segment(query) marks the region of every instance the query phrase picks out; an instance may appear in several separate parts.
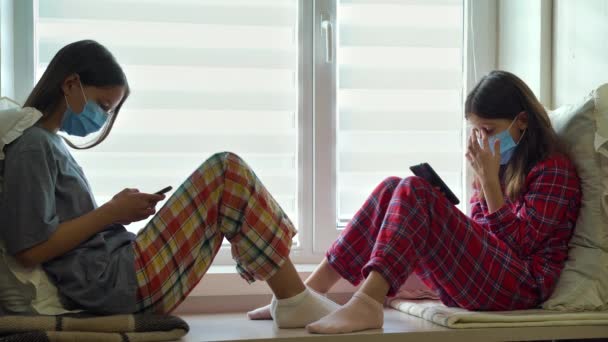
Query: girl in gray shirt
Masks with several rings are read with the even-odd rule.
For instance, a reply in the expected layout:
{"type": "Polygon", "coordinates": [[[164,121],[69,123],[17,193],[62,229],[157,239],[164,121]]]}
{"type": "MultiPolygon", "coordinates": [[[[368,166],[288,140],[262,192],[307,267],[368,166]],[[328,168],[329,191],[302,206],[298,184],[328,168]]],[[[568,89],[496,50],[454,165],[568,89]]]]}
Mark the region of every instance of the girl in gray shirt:
{"type": "Polygon", "coordinates": [[[109,51],[95,41],[85,40],[67,45],[56,54],[24,105],[41,111],[43,118],[5,148],[4,185],[0,207],[0,236],[10,253],[25,267],[42,267],[58,290],[62,305],[66,308],[104,314],[142,312],[169,313],[181,302],[206,273],[224,238],[230,241],[239,274],[250,283],[257,279],[267,281],[274,294],[272,313],[279,327],[303,327],[333,311],[338,305],[304,286],[288,256],[295,231],[292,223],[246,163],[236,155],[226,152],[216,154],[200,165],[181,185],[163,207],[156,213],[156,205],[165,195],[142,193],[135,189],[125,189],[98,207],[82,169],[73,158],[65,144],[80,149],[93,148],[107,137],[130,91],[125,74],[109,51]],[[152,217],[137,235],[128,232],[122,225],[152,217]],[[70,136],[86,137],[90,143],[80,145],[58,135],[59,130],[70,136]]]}

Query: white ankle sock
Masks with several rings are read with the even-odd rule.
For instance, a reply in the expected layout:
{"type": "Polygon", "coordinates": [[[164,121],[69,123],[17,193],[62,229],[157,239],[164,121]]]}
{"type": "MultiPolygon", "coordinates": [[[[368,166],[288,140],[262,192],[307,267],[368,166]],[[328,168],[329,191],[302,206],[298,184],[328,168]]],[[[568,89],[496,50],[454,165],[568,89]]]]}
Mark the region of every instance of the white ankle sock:
{"type": "Polygon", "coordinates": [[[271,305],[271,314],[279,328],[303,328],[308,324],[318,320],[339,308],[340,306],[322,295],[306,288],[302,293],[292,297],[284,299],[276,299],[274,296],[271,305]]]}
{"type": "Polygon", "coordinates": [[[248,312],[247,315],[250,320],[271,320],[273,319],[271,313],[271,306],[269,303],[268,305],[258,308],[248,312]]]}
{"type": "Polygon", "coordinates": [[[309,324],[306,328],[310,333],[330,334],[347,333],[371,329],[377,329],[382,327],[384,319],[383,305],[374,299],[361,292],[356,292],[348,303],[339,309],[318,321],[309,324]]]}

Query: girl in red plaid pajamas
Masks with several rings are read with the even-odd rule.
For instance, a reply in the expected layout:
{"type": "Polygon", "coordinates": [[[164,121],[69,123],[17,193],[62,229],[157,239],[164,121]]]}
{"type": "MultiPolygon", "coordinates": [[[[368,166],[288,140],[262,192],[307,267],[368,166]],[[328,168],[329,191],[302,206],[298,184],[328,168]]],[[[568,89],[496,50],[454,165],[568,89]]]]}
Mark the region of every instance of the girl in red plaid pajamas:
{"type": "MultiPolygon", "coordinates": [[[[430,287],[436,291],[444,304],[471,310],[509,310],[534,308],[550,296],[567,258],[568,245],[579,210],[581,195],[579,181],[573,164],[560,150],[558,140],[545,110],[522,80],[507,72],[495,70],[482,79],[467,97],[465,105],[466,118],[474,128],[468,143],[466,157],[475,175],[471,217],[466,216],[423,179],[390,177],[379,184],[326,254],[326,258],[306,282],[314,290],[325,293],[342,277],[354,285],[364,282],[348,303],[328,316],[307,326],[308,330],[315,333],[343,333],[383,327],[383,303],[387,296],[394,295],[411,273],[415,273],[430,287]]],[[[269,316],[263,307],[250,314],[260,319],[269,316]]]]}

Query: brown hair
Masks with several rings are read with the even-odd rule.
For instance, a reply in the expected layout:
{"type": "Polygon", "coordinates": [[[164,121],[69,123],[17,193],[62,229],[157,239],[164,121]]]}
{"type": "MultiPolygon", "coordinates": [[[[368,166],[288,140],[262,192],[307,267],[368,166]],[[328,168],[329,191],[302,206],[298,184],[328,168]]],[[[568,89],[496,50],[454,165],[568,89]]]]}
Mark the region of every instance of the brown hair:
{"type": "MultiPolygon", "coordinates": [[[[535,165],[554,153],[562,151],[558,138],[550,122],[547,112],[527,85],[519,78],[513,74],[505,71],[495,70],[484,76],[468,95],[465,102],[465,116],[468,120],[471,114],[486,119],[501,119],[514,120],[519,113],[526,112],[528,117],[527,129],[514,151],[513,155],[507,164],[504,175],[505,191],[507,196],[513,201],[519,197],[524,189],[526,176],[535,165]]],[[[483,190],[479,193],[483,197],[483,190]]]]}
{"type": "Polygon", "coordinates": [[[73,74],[77,74],[83,86],[106,87],[125,86],[125,94],[112,115],[109,122],[96,140],[83,146],[77,146],[65,139],[70,146],[77,149],[86,149],[94,147],[104,140],[111,130],[121,107],[130,94],[130,89],[124,72],[111,53],[102,45],[92,40],[82,40],[67,45],[57,52],[25,102],[24,107],[34,107],[46,116],[55,111],[64,98],[61,86],[66,78],[73,74]]]}

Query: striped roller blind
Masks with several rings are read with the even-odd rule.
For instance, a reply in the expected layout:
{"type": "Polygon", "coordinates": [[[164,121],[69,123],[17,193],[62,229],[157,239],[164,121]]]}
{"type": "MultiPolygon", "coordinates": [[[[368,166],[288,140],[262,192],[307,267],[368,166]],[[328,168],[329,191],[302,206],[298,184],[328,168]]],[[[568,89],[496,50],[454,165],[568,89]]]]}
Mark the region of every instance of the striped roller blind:
{"type": "MultiPolygon", "coordinates": [[[[65,44],[82,39],[94,39],[108,47],[124,68],[133,92],[123,108],[112,132],[106,141],[94,149],[74,154],[87,173],[98,202],[103,203],[124,187],[138,187],[140,191],[153,192],[167,185],[179,186],[197,166],[214,152],[228,150],[240,154],[253,168],[291,218],[297,223],[297,160],[298,156],[297,95],[298,42],[297,38],[298,0],[38,0],[36,28],[38,56],[38,79],[53,56],[65,44]]],[[[134,223],[129,229],[136,230],[142,226],[134,223]]]]}
{"type": "Polygon", "coordinates": [[[338,186],[338,222],[342,225],[350,219],[376,185],[387,176],[393,175],[402,177],[410,175],[409,166],[421,162],[429,162],[458,197],[462,192],[461,174],[463,166],[461,90],[462,82],[463,0],[340,0],[338,6],[338,144],[337,148],[338,186]]]}

